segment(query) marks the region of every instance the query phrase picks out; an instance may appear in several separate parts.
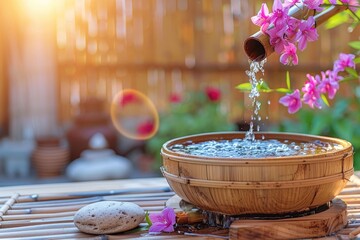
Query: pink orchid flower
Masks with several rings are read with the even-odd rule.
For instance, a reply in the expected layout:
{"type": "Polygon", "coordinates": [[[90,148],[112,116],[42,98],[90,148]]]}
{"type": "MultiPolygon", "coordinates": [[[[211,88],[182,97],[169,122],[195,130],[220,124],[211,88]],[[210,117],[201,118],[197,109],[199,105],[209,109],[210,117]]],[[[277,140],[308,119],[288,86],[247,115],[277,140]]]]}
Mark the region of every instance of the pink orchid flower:
{"type": "MultiPolygon", "coordinates": [[[[360,6],[360,2],[359,4],[358,0],[340,0],[340,2],[346,5],[349,5],[349,9],[353,11],[355,11],[359,8],[356,7],[360,6]]],[[[332,4],[336,4],[338,2],[335,0],[330,0],[328,1],[332,4]]]]}
{"type": "Polygon", "coordinates": [[[284,5],[283,3],[284,7],[291,7],[295,5],[301,1],[299,0],[285,0],[284,5]]]}
{"type": "Polygon", "coordinates": [[[275,26],[278,25],[282,25],[282,26],[287,23],[286,22],[289,16],[288,13],[289,7],[284,7],[281,0],[274,0],[272,8],[272,13],[270,16],[270,22],[275,24],[275,26]]]}
{"type": "Polygon", "coordinates": [[[284,50],[281,56],[280,57],[280,62],[284,64],[285,65],[289,65],[294,64],[292,65],[297,65],[298,63],[297,49],[295,45],[289,42],[288,44],[284,46],[284,50]]]}
{"type": "Polygon", "coordinates": [[[288,112],[291,114],[295,113],[302,107],[302,103],[300,97],[300,92],[297,88],[293,93],[289,94],[287,94],[281,98],[280,97],[279,103],[280,103],[286,107],[288,107],[288,112]]]}
{"type": "Polygon", "coordinates": [[[337,90],[339,89],[339,85],[337,73],[332,71],[326,71],[326,73],[322,72],[322,80],[318,86],[319,89],[321,93],[327,93],[329,99],[333,99],[336,94],[337,90]]]}
{"type": "Polygon", "coordinates": [[[296,36],[298,32],[299,26],[301,21],[295,18],[291,17],[290,17],[287,22],[287,26],[286,33],[285,32],[286,37],[289,41],[294,43],[296,40],[296,36]]]}
{"type": "Polygon", "coordinates": [[[271,46],[273,46],[276,53],[282,53],[284,50],[285,45],[287,45],[288,41],[284,38],[285,30],[287,30],[283,27],[281,27],[275,26],[267,31],[267,33],[269,36],[271,46]]]}
{"type": "Polygon", "coordinates": [[[305,84],[303,88],[302,87],[302,91],[304,94],[303,99],[304,103],[308,104],[311,108],[317,107],[315,108],[321,108],[320,99],[320,92],[317,87],[319,76],[316,77],[316,78],[309,74],[308,74],[306,75],[308,79],[305,84]]]}
{"type": "Polygon", "coordinates": [[[312,9],[317,11],[321,11],[324,9],[319,5],[323,4],[324,0],[303,0],[303,4],[306,6],[310,9],[312,9]]]}
{"type": "Polygon", "coordinates": [[[296,40],[298,41],[298,47],[302,52],[306,47],[308,42],[317,40],[319,36],[315,27],[315,22],[314,17],[310,16],[307,20],[301,21],[301,23],[299,25],[299,30],[296,36],[296,40]]]}
{"type": "Polygon", "coordinates": [[[263,31],[264,32],[266,30],[270,23],[269,20],[269,11],[267,6],[266,3],[263,3],[260,10],[256,16],[251,17],[251,21],[256,25],[261,27],[261,31],[263,31]]]}
{"type": "Polygon", "coordinates": [[[173,208],[164,208],[161,213],[153,213],[149,214],[149,217],[152,223],[152,224],[149,229],[149,233],[172,232],[174,231],[174,226],[176,222],[176,215],[173,208]]]}
{"type": "Polygon", "coordinates": [[[355,68],[355,61],[354,63],[355,55],[353,54],[348,54],[340,53],[338,60],[337,59],[334,63],[334,68],[332,69],[336,72],[344,71],[345,69],[349,67],[350,68],[355,68]]]}

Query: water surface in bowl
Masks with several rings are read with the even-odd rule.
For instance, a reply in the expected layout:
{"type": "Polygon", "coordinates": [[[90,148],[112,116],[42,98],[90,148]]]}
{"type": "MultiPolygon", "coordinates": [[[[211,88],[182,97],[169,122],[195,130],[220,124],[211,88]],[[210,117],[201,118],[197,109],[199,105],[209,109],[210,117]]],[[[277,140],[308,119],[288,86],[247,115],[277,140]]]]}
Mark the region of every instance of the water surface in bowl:
{"type": "Polygon", "coordinates": [[[282,141],[274,139],[259,140],[237,139],[233,139],[231,140],[214,140],[195,143],[191,141],[186,142],[182,144],[175,144],[169,147],[171,151],[187,154],[198,156],[216,157],[227,158],[253,158],[276,157],[317,154],[335,151],[343,148],[342,144],[317,140],[310,142],[296,142],[285,140],[282,141]]]}

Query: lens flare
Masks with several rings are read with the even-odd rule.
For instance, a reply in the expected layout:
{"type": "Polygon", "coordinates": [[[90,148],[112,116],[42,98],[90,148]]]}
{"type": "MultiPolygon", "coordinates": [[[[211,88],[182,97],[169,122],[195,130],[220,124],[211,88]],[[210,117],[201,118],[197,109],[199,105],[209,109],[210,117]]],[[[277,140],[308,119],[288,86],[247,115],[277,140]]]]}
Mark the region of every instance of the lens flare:
{"type": "Polygon", "coordinates": [[[112,101],[111,108],[111,118],[113,123],[115,127],[120,133],[129,138],[139,140],[144,140],[148,139],[152,137],[156,134],[159,126],[159,117],[156,108],[150,99],[146,96],[140,92],[132,89],[125,89],[116,94],[112,101]]]}

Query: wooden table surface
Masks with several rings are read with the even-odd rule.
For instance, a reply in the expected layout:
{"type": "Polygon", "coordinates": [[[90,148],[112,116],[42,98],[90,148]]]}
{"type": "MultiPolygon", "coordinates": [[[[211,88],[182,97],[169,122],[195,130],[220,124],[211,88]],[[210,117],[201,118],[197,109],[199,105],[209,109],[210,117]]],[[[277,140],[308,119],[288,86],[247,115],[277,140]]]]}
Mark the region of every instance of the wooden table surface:
{"type": "MultiPolygon", "coordinates": [[[[0,239],[118,239],[182,239],[186,238],[193,239],[227,239],[228,235],[225,230],[218,228],[207,232],[195,233],[186,232],[156,235],[148,235],[146,230],[138,230],[117,234],[96,236],[82,233],[73,225],[73,217],[77,210],[86,205],[95,202],[105,200],[128,201],[136,203],[149,213],[162,211],[166,201],[174,195],[164,178],[140,178],[134,179],[88,182],[32,185],[5,187],[0,187],[0,239]]],[[[348,204],[348,226],[334,235],[318,239],[349,239],[349,233],[357,229],[360,225],[360,179],[354,176],[338,197],[348,204]]],[[[146,226],[145,222],[140,226],[146,226]]]]}

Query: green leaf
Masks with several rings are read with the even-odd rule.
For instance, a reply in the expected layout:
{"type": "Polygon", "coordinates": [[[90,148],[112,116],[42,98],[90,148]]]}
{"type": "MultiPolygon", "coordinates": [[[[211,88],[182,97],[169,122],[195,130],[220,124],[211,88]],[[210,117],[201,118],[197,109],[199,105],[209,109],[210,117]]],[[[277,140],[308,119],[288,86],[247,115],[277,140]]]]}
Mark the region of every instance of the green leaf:
{"type": "Polygon", "coordinates": [[[359,64],[360,62],[360,57],[354,59],[355,64],[359,64]]]}
{"type": "Polygon", "coordinates": [[[287,88],[290,89],[291,89],[290,76],[290,74],[288,70],[286,73],[286,80],[287,88]]]}
{"type": "Polygon", "coordinates": [[[257,86],[258,91],[268,93],[273,91],[274,90],[270,89],[266,82],[263,82],[257,86]]]}
{"type": "Polygon", "coordinates": [[[142,226],[135,228],[131,230],[125,232],[123,233],[130,234],[137,233],[147,231],[149,230],[149,226],[142,226]]]}
{"type": "Polygon", "coordinates": [[[279,88],[275,89],[276,92],[283,93],[290,93],[293,91],[291,89],[285,88],[279,88]]]}
{"type": "Polygon", "coordinates": [[[237,85],[236,88],[242,91],[249,91],[253,88],[252,87],[251,83],[244,83],[237,85]]]}
{"type": "Polygon", "coordinates": [[[329,107],[330,105],[326,96],[327,95],[321,94],[321,97],[324,103],[329,107]]]}
{"type": "Polygon", "coordinates": [[[343,12],[335,15],[329,19],[327,21],[325,27],[328,29],[334,28],[348,21],[349,19],[349,15],[347,13],[343,12]]]}
{"type": "Polygon", "coordinates": [[[358,79],[357,78],[353,76],[349,76],[345,77],[338,82],[345,82],[350,81],[358,79]]]}
{"type": "Polygon", "coordinates": [[[259,84],[259,89],[262,90],[271,90],[267,83],[263,81],[264,82],[261,82],[260,86],[259,84]]]}
{"type": "Polygon", "coordinates": [[[146,211],[145,216],[145,220],[149,226],[149,228],[152,224],[152,223],[149,217],[149,213],[150,212],[146,211]]]}
{"type": "Polygon", "coordinates": [[[345,69],[346,71],[347,72],[352,76],[356,78],[360,77],[359,76],[356,70],[352,68],[347,68],[345,69]]]}
{"type": "Polygon", "coordinates": [[[350,47],[354,48],[355,49],[360,50],[360,41],[353,41],[348,43],[350,47]]]}

